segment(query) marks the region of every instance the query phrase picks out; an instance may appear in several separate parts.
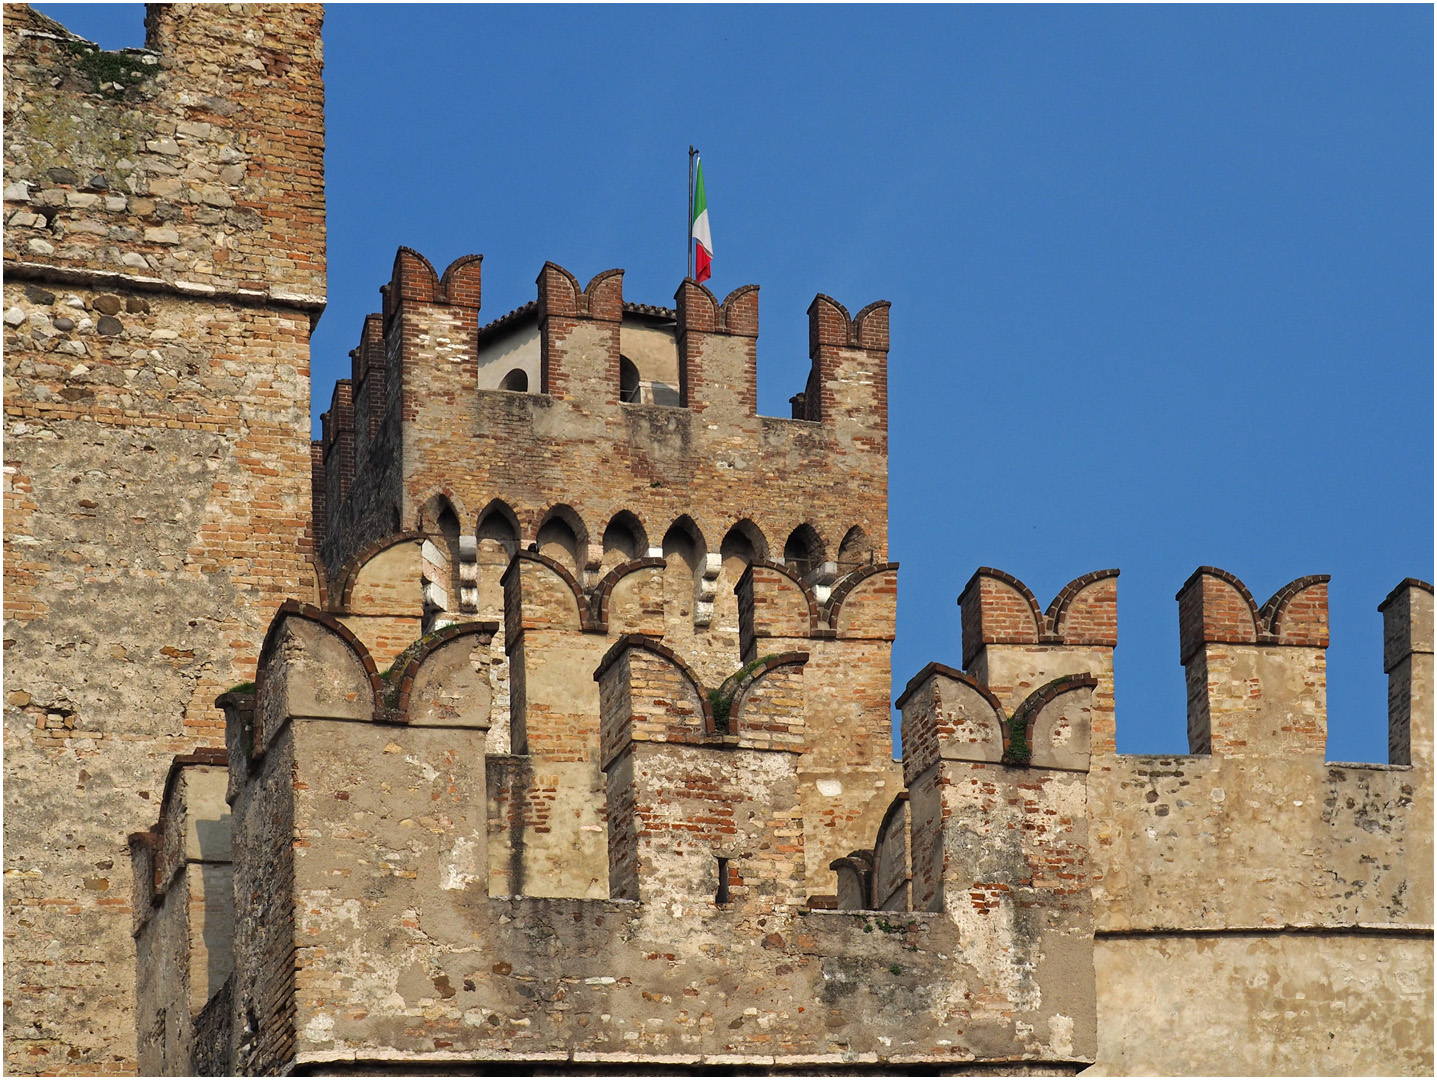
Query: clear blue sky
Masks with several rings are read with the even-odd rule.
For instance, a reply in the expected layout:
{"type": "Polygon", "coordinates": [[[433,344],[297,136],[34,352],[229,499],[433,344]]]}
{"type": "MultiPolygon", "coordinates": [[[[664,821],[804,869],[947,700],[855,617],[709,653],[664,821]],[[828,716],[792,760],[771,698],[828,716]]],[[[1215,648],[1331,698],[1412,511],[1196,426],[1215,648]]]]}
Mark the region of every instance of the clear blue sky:
{"type": "MultiPolygon", "coordinates": [[[[805,307],[821,290],[855,310],[878,297],[892,300],[890,555],[902,563],[894,692],[927,660],[961,663],[957,594],[977,565],[995,565],[1024,579],[1044,604],[1074,575],[1119,566],[1118,746],[1129,753],[1186,751],[1174,592],[1198,564],[1216,564],[1242,577],[1260,601],[1296,575],[1331,573],[1330,759],[1385,761],[1385,685],[1377,604],[1402,577],[1433,578],[1433,16],[1431,7],[331,7],[326,18],[330,306],[314,338],[315,415],[325,407],[400,243],[422,250],[439,268],[468,251],[484,253],[486,318],[531,300],[538,268],[551,258],[580,277],[622,265],[628,299],[668,305],[681,278],[687,145],[704,150],[718,296],[747,281],[761,284],[760,410],[781,416],[807,376],[805,307]]],[[[109,48],[142,44],[141,7],[39,4],[40,9],[109,48]]]]}

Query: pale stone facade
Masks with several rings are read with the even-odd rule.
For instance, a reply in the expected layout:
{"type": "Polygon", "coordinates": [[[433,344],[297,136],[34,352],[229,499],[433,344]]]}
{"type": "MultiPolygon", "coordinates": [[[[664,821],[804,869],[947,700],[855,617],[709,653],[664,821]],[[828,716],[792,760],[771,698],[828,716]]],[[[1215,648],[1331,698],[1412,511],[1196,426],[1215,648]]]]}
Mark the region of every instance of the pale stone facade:
{"type": "Polygon", "coordinates": [[[719,299],[686,280],[669,308],[625,301],[622,270],[580,283],[546,263],[530,305],[483,325],[478,255],[438,271],[405,248],[312,446],[307,438],[308,334],[324,300],[320,11],[309,5],[152,6],[147,50],[101,55],[21,5],[5,9],[6,1068],[15,1073],[200,1073],[724,1070],[859,1072],[1432,1072],[1432,586],[1407,579],[1381,605],[1390,696],[1389,765],[1326,762],[1327,578],[1299,578],[1260,607],[1232,574],[1204,566],[1177,596],[1192,753],[1159,757],[1116,754],[1117,570],[1079,576],[1044,609],[1016,576],[982,567],[962,593],[963,668],[931,663],[900,694],[903,757],[893,760],[890,665],[900,568],[887,560],[887,304],[850,313],[823,295],[810,306],[812,374],[786,419],[756,415],[757,287],[719,299]]]}

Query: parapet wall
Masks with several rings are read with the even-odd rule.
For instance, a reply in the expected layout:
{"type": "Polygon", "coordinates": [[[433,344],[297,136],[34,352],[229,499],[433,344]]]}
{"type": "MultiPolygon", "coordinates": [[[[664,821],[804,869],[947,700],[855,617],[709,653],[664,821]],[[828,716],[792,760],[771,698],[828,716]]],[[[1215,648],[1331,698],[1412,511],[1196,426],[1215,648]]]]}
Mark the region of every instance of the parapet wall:
{"type": "MultiPolygon", "coordinates": [[[[506,1061],[589,1067],[828,1068],[863,1072],[910,1068],[962,1069],[976,1063],[1068,1073],[1092,1061],[1091,965],[1042,914],[1028,927],[970,927],[946,912],[876,914],[815,910],[806,903],[804,815],[798,805],[796,765],[804,747],[804,654],[767,659],[736,678],[722,713],[679,656],[642,634],[619,638],[593,672],[602,701],[614,896],[600,899],[489,896],[485,870],[483,717],[466,722],[414,713],[414,696],[392,705],[361,645],[331,615],[293,603],[277,614],[262,655],[253,713],[232,709],[229,736],[235,754],[236,894],[242,907],[267,913],[235,941],[233,1069],[438,1068],[506,1061]]],[[[466,645],[449,666],[429,670],[466,632],[453,626],[444,645],[415,649],[404,679],[436,700],[471,700],[472,655],[466,645]]],[[[965,831],[944,840],[946,892],[963,898],[994,874],[962,857],[965,831]]],[[[1072,784],[1017,765],[995,775],[994,805],[1006,805],[1005,785],[1072,784]]],[[[1081,879],[1059,906],[1090,919],[1081,879]]],[[[1045,795],[1014,819],[1042,821],[1045,795]]],[[[1033,903],[1044,909],[1056,880],[1038,884],[1033,903]]],[[[1046,866],[1045,839],[1025,855],[1046,866]]]]}
{"type": "Polygon", "coordinates": [[[521,545],[540,540],[540,530],[560,509],[574,531],[571,572],[581,579],[600,573],[607,523],[626,513],[656,549],[672,524],[685,516],[702,551],[718,553],[735,525],[744,521],[762,556],[780,557],[789,535],[806,523],[815,535],[813,566],[836,560],[854,528],[880,560],[886,550],[888,305],[873,304],[853,317],[828,297],[818,297],[809,311],[815,376],[821,391],[811,415],[799,420],[756,416],[757,286],[744,286],[722,302],[692,280],[681,284],[673,310],[625,303],[622,271],[606,271],[583,288],[566,269],[547,263],[539,275],[537,301],[484,327],[479,327],[480,265],[477,255],[456,260],[441,277],[419,253],[400,248],[382,312],[366,318],[348,382],[337,389],[322,445],[327,496],[324,553],[332,574],[363,545],[417,523],[427,502],[442,494],[454,508],[463,535],[482,531],[483,519],[499,499],[521,545]],[[668,340],[678,384],[671,405],[625,399],[621,372],[625,347],[650,364],[625,338],[641,324],[652,341],[668,340]],[[480,387],[479,355],[532,332],[536,377],[525,392],[480,387]]]}
{"type": "MultiPolygon", "coordinates": [[[[1179,591],[1180,652],[1188,682],[1189,755],[1118,755],[1095,692],[1089,793],[1100,1067],[1120,1073],[1283,1073],[1330,1069],[1340,1072],[1420,1073],[1431,1070],[1432,963],[1431,586],[1409,578],[1383,602],[1385,666],[1389,674],[1389,765],[1326,762],[1327,577],[1299,577],[1260,607],[1235,575],[1204,566],[1179,591]]],[[[992,742],[973,718],[1000,712],[1041,680],[1081,671],[1110,687],[1115,636],[1116,572],[1084,576],[1063,590],[1045,615],[1018,579],[985,567],[962,596],[965,674],[940,667],[905,696],[905,750],[922,758],[934,750],[916,730],[910,752],[909,711],[938,716],[942,738],[957,745],[992,742]],[[1082,630],[1072,613],[1087,611],[1082,630]]],[[[923,794],[910,775],[916,852],[923,794]]]]}

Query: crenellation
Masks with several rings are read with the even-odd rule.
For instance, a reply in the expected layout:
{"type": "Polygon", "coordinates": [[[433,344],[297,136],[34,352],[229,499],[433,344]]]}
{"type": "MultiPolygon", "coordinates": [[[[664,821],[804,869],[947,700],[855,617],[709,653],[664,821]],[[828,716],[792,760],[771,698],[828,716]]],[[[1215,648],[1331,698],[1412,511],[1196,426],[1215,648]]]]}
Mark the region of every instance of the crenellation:
{"type": "Polygon", "coordinates": [[[151,5],[146,49],[104,55],[22,4],[5,8],[6,765],[15,814],[6,815],[6,1070],[183,1074],[537,1071],[1172,1073],[1432,1072],[1432,586],[1407,578],[1382,602],[1390,764],[1326,761],[1327,576],[1298,577],[1260,606],[1234,574],[1202,566],[1176,596],[1193,754],[1116,753],[1117,569],[1082,574],[1043,607],[1019,578],[981,566],[960,594],[963,669],[929,663],[890,705],[900,569],[887,553],[887,301],[850,311],[823,294],[808,307],[811,369],[789,419],[757,415],[758,286],[717,296],[685,278],[670,308],[627,300],[618,268],[580,279],[545,262],[530,302],[481,324],[482,257],[466,254],[443,270],[402,247],[323,418],[321,439],[308,438],[309,334],[324,305],[323,87],[315,5],[151,5]],[[892,707],[900,710],[902,761],[893,760],[892,707]]]}

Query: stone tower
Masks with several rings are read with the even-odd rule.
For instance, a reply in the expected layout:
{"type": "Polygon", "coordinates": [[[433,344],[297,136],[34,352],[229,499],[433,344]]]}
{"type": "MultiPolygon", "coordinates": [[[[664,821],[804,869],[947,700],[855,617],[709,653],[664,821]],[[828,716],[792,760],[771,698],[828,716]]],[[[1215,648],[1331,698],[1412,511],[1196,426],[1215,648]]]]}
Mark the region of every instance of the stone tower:
{"type": "Polygon", "coordinates": [[[21,4],[4,10],[5,710],[5,1060],[8,1071],[124,1072],[137,1063],[127,834],[155,819],[173,757],[224,744],[217,694],[252,676],[267,622],[286,596],[317,597],[310,526],[309,336],[325,302],[324,107],[319,5],[151,5],[144,49],[105,53],[21,4]]]}

